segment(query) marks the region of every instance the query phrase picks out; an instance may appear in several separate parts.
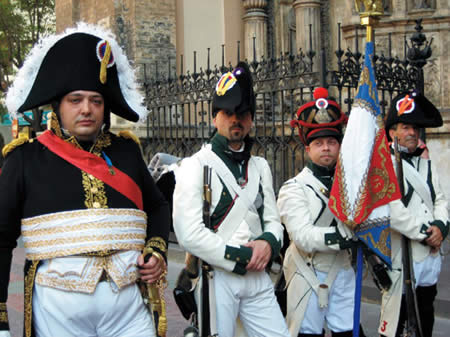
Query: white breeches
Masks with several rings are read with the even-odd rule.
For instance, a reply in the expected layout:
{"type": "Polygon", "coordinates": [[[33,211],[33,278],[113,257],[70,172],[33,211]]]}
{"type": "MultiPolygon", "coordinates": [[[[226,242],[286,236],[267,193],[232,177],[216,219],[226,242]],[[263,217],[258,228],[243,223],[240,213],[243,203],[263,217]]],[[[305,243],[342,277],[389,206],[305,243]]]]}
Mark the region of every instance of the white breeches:
{"type": "MultiPolygon", "coordinates": [[[[328,307],[321,309],[319,307],[318,298],[316,292],[312,291],[300,329],[300,333],[309,334],[321,334],[323,330],[325,321],[326,321],[329,329],[334,332],[341,332],[353,330],[354,297],[355,291],[355,274],[352,268],[344,269],[339,271],[330,289],[328,300],[328,307]]],[[[327,273],[316,271],[317,278],[322,282],[326,281],[327,273]]]]}
{"type": "Polygon", "coordinates": [[[146,308],[137,285],[135,284],[126,287],[117,292],[113,292],[108,282],[99,282],[94,293],[89,294],[70,292],[60,290],[35,284],[33,294],[33,318],[36,337],[129,337],[156,337],[154,327],[151,316],[146,308]]]}
{"type": "Polygon", "coordinates": [[[217,317],[217,326],[219,337],[234,337],[236,328],[236,320],[238,315],[246,331],[248,336],[255,337],[290,337],[284,317],[283,317],[274,293],[273,285],[269,276],[266,272],[249,272],[245,275],[240,275],[216,269],[214,272],[214,283],[216,299],[217,317]]]}
{"type": "Polygon", "coordinates": [[[438,254],[439,255],[430,255],[421,262],[414,262],[414,274],[416,283],[416,287],[419,286],[431,286],[437,284],[438,280],[441,270],[442,261],[442,257],[438,254]]]}

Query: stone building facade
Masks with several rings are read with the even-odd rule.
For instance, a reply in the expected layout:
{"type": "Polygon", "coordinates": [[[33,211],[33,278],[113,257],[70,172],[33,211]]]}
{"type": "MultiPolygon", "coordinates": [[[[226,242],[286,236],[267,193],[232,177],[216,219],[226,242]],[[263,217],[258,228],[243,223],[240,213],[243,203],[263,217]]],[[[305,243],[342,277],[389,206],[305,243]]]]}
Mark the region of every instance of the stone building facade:
{"type": "MultiPolygon", "coordinates": [[[[99,23],[113,30],[137,68],[138,78],[167,78],[182,73],[197,71],[201,68],[235,64],[238,58],[252,60],[275,56],[283,53],[325,49],[328,62],[336,62],[332,56],[340,43],[341,49],[353,48],[357,42],[361,51],[364,42],[365,34],[362,28],[355,33],[360,21],[353,0],[148,0],[55,0],[57,31],[61,31],[81,20],[93,23],[99,23]],[[338,23],[342,29],[338,33],[338,23]]],[[[446,0],[383,0],[385,12],[376,28],[376,50],[387,50],[388,35],[391,34],[393,57],[403,58],[405,53],[404,40],[414,33],[415,19],[422,18],[423,31],[429,41],[433,40],[431,47],[433,52],[424,68],[425,78],[425,93],[441,111],[445,124],[441,128],[427,131],[427,140],[432,158],[442,171],[443,184],[450,197],[450,2],[446,0]]],[[[115,121],[119,126],[124,122],[115,121]]]]}

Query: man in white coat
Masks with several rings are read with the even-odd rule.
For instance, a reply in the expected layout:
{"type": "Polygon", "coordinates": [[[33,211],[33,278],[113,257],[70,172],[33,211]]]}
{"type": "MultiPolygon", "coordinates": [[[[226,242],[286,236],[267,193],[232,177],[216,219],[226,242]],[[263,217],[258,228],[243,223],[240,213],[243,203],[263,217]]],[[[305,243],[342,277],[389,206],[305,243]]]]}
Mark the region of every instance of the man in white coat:
{"type": "Polygon", "coordinates": [[[216,86],[212,104],[213,121],[217,131],[208,144],[190,158],[184,159],[176,174],[176,183],[173,200],[173,214],[174,228],[179,242],[188,252],[209,264],[213,269],[213,277],[209,287],[211,323],[211,333],[217,332],[220,337],[234,337],[236,330],[236,319],[239,317],[248,336],[289,336],[286,324],[274,294],[272,282],[265,270],[268,265],[280,252],[283,230],[279,217],[272,185],[272,176],[266,159],[250,155],[252,142],[248,135],[252,126],[255,112],[255,98],[250,74],[247,64],[240,62],[234,71],[223,75],[216,86]],[[202,216],[203,195],[203,171],[205,164],[212,169],[211,185],[212,193],[210,213],[211,227],[207,228],[202,216]]]}
{"type": "Polygon", "coordinates": [[[421,156],[423,148],[419,146],[419,127],[438,127],[442,125],[442,119],[438,110],[429,100],[419,93],[412,92],[401,94],[393,100],[385,126],[390,141],[397,137],[400,148],[403,168],[405,190],[402,202],[391,203],[392,253],[392,269],[389,273],[393,284],[388,292],[383,293],[379,333],[387,337],[400,336],[403,331],[406,318],[406,305],[403,293],[403,271],[401,241],[401,234],[411,239],[411,244],[414,274],[420,319],[424,337],[431,337],[434,323],[434,309],[433,305],[437,292],[436,286],[441,268],[441,257],[439,249],[449,230],[447,201],[440,185],[438,173],[431,161],[421,156]]]}
{"type": "Polygon", "coordinates": [[[295,177],[287,181],[281,188],[278,199],[278,205],[282,221],[285,225],[291,240],[284,259],[284,269],[287,286],[287,321],[291,336],[312,337],[324,336],[324,324],[326,320],[333,337],[352,337],[355,281],[355,274],[351,266],[351,255],[349,250],[354,242],[351,234],[340,221],[335,218],[327,206],[343,133],[342,128],[347,119],[336,102],[328,97],[328,91],[323,88],[317,88],[314,92],[314,101],[306,103],[297,110],[297,119],[290,123],[299,127],[299,134],[310,160],[302,171],[295,177]]]}

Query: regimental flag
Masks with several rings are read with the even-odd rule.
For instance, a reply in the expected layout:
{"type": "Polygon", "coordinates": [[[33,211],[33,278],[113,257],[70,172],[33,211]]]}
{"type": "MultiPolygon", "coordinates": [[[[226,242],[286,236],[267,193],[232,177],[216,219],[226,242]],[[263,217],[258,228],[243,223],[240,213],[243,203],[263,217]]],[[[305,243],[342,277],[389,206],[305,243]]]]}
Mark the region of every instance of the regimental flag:
{"type": "Polygon", "coordinates": [[[387,265],[391,266],[391,246],[390,231],[389,202],[401,198],[400,192],[394,170],[379,104],[376,84],[373,67],[374,42],[367,42],[365,53],[365,60],[361,74],[357,92],[351,111],[345,134],[342,143],[336,169],[335,177],[329,200],[329,208],[338,218],[354,231],[355,235],[383,260],[387,265]]]}

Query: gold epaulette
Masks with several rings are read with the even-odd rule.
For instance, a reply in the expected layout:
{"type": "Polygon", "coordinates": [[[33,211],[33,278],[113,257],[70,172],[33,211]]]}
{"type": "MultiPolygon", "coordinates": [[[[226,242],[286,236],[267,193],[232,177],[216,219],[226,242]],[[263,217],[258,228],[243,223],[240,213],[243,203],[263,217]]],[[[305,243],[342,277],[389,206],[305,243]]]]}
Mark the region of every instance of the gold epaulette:
{"type": "Polygon", "coordinates": [[[19,138],[13,140],[9,143],[4,146],[2,150],[2,154],[4,158],[5,157],[17,147],[34,139],[30,140],[28,136],[24,134],[20,134],[19,137],[19,138]]]}
{"type": "Polygon", "coordinates": [[[133,133],[129,130],[123,130],[118,133],[119,137],[122,137],[127,139],[131,139],[136,143],[139,145],[141,145],[139,138],[133,133]]]}

